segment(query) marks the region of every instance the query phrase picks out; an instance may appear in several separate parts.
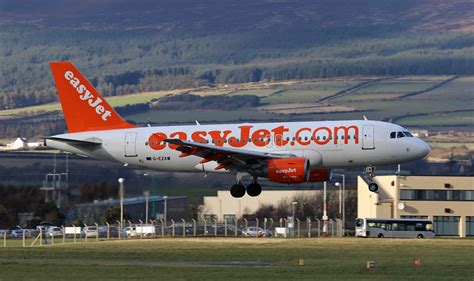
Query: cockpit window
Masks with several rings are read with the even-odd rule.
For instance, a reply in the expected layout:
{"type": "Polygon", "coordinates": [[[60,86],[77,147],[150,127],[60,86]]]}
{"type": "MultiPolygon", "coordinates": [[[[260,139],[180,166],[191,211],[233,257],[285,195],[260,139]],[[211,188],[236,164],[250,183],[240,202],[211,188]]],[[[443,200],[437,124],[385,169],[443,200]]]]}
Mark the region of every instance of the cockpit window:
{"type": "Polygon", "coordinates": [[[408,137],[413,137],[413,136],[410,132],[406,131],[404,131],[405,136],[408,137]]]}
{"type": "Polygon", "coordinates": [[[391,132],[390,134],[390,138],[393,138],[391,139],[396,138],[396,132],[391,132]]]}
{"type": "Polygon", "coordinates": [[[397,132],[397,138],[401,138],[405,137],[405,136],[403,132],[397,132]]]}

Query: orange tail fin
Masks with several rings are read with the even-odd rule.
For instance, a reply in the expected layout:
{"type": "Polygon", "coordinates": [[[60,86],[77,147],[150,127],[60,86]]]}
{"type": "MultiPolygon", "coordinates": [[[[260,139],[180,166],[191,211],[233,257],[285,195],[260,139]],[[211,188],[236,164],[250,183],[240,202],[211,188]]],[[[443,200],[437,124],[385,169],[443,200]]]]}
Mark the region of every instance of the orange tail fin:
{"type": "Polygon", "coordinates": [[[70,133],[77,132],[117,129],[132,128],[137,127],[129,123],[122,119],[118,113],[112,108],[100,94],[84,77],[74,66],[71,62],[51,62],[50,65],[56,85],[68,130],[70,133]]]}

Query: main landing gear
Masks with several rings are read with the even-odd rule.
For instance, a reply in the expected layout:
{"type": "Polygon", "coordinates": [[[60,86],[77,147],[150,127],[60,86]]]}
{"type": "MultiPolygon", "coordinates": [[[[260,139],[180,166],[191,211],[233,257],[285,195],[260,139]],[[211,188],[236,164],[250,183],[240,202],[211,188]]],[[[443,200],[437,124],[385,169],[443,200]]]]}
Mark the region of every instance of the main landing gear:
{"type": "Polygon", "coordinates": [[[254,179],[251,184],[249,184],[246,189],[245,187],[240,180],[230,188],[230,192],[233,197],[236,198],[240,198],[244,196],[247,191],[248,196],[255,197],[261,194],[262,189],[260,184],[254,179]]]}
{"type": "Polygon", "coordinates": [[[379,187],[377,183],[373,182],[373,178],[375,177],[375,166],[368,166],[366,169],[367,176],[370,182],[368,186],[369,191],[373,192],[377,192],[379,187]]]}

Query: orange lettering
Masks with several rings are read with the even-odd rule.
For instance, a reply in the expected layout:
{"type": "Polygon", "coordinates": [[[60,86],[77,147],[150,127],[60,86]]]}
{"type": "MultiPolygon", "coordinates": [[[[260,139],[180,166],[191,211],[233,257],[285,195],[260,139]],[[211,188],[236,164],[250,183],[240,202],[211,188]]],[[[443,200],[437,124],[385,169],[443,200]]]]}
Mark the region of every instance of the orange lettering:
{"type": "Polygon", "coordinates": [[[283,126],[279,126],[271,130],[274,134],[274,137],[275,145],[279,146],[283,146],[287,144],[289,142],[284,139],[284,133],[289,131],[289,129],[283,126]]]}
{"type": "Polygon", "coordinates": [[[329,142],[332,135],[331,129],[327,127],[318,127],[313,133],[313,139],[316,144],[320,145],[324,145],[328,143],[329,142]],[[318,137],[317,134],[319,130],[323,130],[327,131],[328,135],[326,137],[325,135],[322,141],[321,141],[316,137],[318,137]]]}
{"type": "Polygon", "coordinates": [[[167,135],[163,133],[159,132],[161,133],[155,133],[150,136],[148,140],[148,143],[151,149],[156,150],[161,150],[165,148],[166,146],[166,144],[162,141],[167,138],[167,135]]]}
{"type": "Polygon", "coordinates": [[[255,145],[261,147],[268,145],[269,141],[268,142],[268,138],[270,138],[270,131],[269,131],[265,129],[259,129],[261,130],[256,130],[252,135],[252,141],[254,144],[255,145]]]}
{"type": "Polygon", "coordinates": [[[206,144],[206,139],[203,137],[207,135],[208,134],[204,131],[195,131],[197,132],[193,132],[191,137],[193,141],[200,143],[206,144]]]}
{"type": "Polygon", "coordinates": [[[248,141],[250,134],[250,129],[254,127],[252,126],[241,126],[239,127],[241,131],[240,138],[232,137],[229,138],[228,142],[230,146],[235,147],[243,147],[248,141]]]}
{"type": "Polygon", "coordinates": [[[306,141],[303,141],[303,139],[300,140],[300,138],[299,134],[303,131],[307,131],[311,132],[311,129],[309,128],[303,128],[299,129],[296,133],[296,140],[299,144],[304,145],[308,145],[310,144],[310,140],[306,141]]]}
{"type": "MultiPolygon", "coordinates": [[[[170,138],[176,138],[176,137],[181,140],[187,140],[187,136],[186,133],[182,132],[175,132],[170,134],[170,138]]],[[[169,147],[172,149],[176,149],[178,146],[179,145],[169,144],[169,147]]]]}
{"type": "Polygon", "coordinates": [[[335,138],[334,139],[334,143],[337,144],[338,140],[338,132],[340,129],[344,130],[344,143],[347,144],[348,144],[349,138],[348,139],[349,133],[349,129],[354,129],[355,143],[358,144],[358,136],[359,134],[358,127],[354,125],[348,127],[344,126],[335,127],[334,130],[334,134],[335,138]]]}
{"type": "Polygon", "coordinates": [[[222,146],[224,145],[224,141],[231,132],[230,130],[227,130],[223,132],[223,136],[221,136],[221,131],[211,131],[208,133],[212,138],[214,142],[214,145],[218,146],[222,146]]]}

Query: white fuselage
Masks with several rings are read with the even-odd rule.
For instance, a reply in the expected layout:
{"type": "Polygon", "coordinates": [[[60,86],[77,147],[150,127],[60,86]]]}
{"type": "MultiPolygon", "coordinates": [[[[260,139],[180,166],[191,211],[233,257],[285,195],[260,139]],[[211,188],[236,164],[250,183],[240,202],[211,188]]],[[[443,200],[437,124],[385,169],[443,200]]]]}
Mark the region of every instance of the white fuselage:
{"type": "Polygon", "coordinates": [[[342,121],[293,122],[204,125],[149,127],[98,131],[92,131],[59,135],[55,137],[66,137],[71,139],[84,140],[93,138],[101,141],[102,145],[96,149],[89,149],[53,140],[46,140],[48,146],[62,150],[99,159],[108,160],[149,169],[164,171],[199,172],[217,172],[215,168],[217,163],[213,161],[203,164],[198,163],[203,159],[196,156],[180,157],[180,152],[170,148],[171,144],[163,142],[163,139],[179,139],[244,150],[278,153],[291,153],[301,157],[318,155],[319,159],[315,159],[310,165],[328,168],[396,164],[415,160],[425,157],[429,152],[429,147],[425,142],[407,135],[393,138],[393,132],[406,132],[406,129],[394,124],[385,122],[365,120],[342,121]]]}

